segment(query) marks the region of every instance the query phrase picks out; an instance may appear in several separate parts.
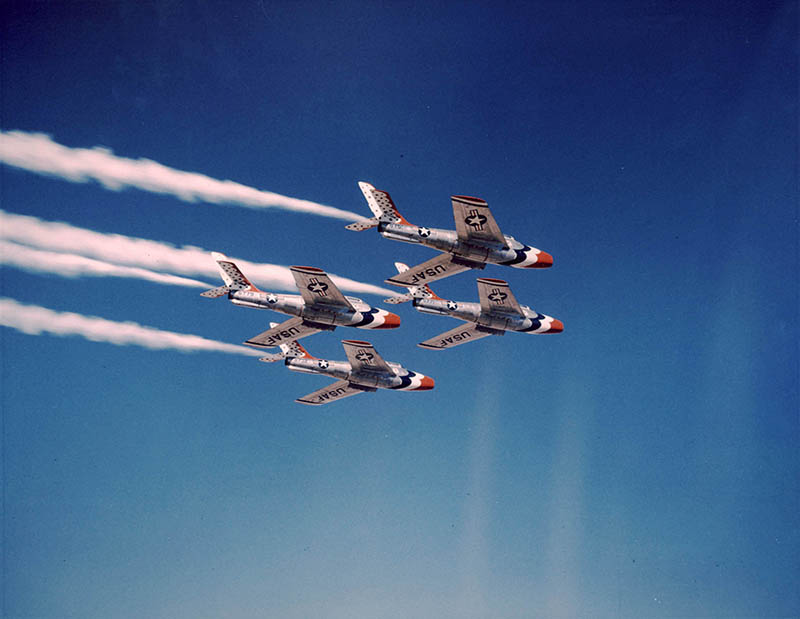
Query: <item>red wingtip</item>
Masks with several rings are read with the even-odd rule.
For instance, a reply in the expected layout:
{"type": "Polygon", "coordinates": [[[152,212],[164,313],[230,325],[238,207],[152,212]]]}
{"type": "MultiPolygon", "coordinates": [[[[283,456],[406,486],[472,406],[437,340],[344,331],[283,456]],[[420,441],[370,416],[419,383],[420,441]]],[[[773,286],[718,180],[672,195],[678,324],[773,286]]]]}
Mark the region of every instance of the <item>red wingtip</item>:
{"type": "Polygon", "coordinates": [[[551,324],[551,327],[544,333],[560,333],[563,331],[564,327],[563,323],[559,319],[554,319],[551,324]]]}

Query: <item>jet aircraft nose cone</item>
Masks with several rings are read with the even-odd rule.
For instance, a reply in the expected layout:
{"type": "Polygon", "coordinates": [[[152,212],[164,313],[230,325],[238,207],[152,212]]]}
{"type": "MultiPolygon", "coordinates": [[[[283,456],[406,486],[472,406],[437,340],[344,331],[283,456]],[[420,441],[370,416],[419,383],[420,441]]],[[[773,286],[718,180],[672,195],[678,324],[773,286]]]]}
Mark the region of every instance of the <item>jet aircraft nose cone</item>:
{"type": "Polygon", "coordinates": [[[434,388],[435,382],[433,378],[427,376],[423,376],[421,380],[421,385],[414,390],[430,390],[434,388]]]}
{"type": "Polygon", "coordinates": [[[383,318],[383,323],[375,327],[377,329],[385,329],[396,328],[400,326],[401,320],[399,316],[395,314],[390,312],[386,312],[386,314],[383,318]]]}
{"type": "Polygon", "coordinates": [[[528,268],[545,268],[553,266],[553,256],[545,251],[540,251],[540,253],[536,255],[537,259],[535,263],[531,264],[528,268]]]}
{"type": "Polygon", "coordinates": [[[561,333],[564,327],[563,323],[557,319],[553,319],[551,326],[545,333],[561,333]]]}

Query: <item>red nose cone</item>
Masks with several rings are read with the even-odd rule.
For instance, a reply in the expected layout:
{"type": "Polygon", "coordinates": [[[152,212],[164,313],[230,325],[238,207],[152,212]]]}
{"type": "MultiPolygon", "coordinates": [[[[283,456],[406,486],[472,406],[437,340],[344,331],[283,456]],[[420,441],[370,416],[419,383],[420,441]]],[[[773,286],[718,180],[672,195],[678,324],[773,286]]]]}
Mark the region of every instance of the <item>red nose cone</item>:
{"type": "Polygon", "coordinates": [[[541,251],[537,256],[537,261],[529,266],[528,268],[545,268],[553,266],[553,256],[547,252],[541,251]]]}
{"type": "Polygon", "coordinates": [[[558,319],[554,319],[551,324],[551,326],[546,333],[561,333],[564,327],[562,322],[558,319]]]}
{"type": "Polygon", "coordinates": [[[434,388],[435,383],[434,379],[427,376],[424,376],[421,381],[421,386],[414,390],[430,390],[434,388]]]}
{"type": "Polygon", "coordinates": [[[383,318],[384,323],[375,327],[377,329],[387,329],[396,328],[400,326],[401,320],[399,316],[393,313],[388,312],[383,318]]]}

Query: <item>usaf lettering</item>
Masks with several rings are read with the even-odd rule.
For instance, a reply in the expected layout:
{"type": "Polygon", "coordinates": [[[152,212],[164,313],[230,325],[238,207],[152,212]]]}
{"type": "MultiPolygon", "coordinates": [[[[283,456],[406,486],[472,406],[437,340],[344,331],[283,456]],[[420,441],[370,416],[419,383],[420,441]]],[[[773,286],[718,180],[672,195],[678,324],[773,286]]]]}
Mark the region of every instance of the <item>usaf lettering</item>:
{"type": "Polygon", "coordinates": [[[428,277],[432,277],[440,273],[444,273],[447,269],[442,265],[437,265],[437,266],[423,270],[413,274],[412,279],[412,283],[416,283],[421,280],[427,279],[428,277]]]}
{"type": "Polygon", "coordinates": [[[346,388],[340,387],[339,389],[333,390],[320,394],[319,399],[320,402],[326,401],[326,400],[338,397],[346,393],[346,388]]]}
{"type": "Polygon", "coordinates": [[[472,336],[469,331],[464,331],[450,337],[442,339],[440,343],[440,348],[445,348],[449,344],[450,344],[471,338],[472,336]]]}
{"type": "Polygon", "coordinates": [[[300,332],[298,328],[294,327],[286,330],[283,330],[275,334],[271,335],[267,342],[269,345],[273,345],[278,342],[288,339],[292,339],[292,336],[299,335],[300,332]]]}

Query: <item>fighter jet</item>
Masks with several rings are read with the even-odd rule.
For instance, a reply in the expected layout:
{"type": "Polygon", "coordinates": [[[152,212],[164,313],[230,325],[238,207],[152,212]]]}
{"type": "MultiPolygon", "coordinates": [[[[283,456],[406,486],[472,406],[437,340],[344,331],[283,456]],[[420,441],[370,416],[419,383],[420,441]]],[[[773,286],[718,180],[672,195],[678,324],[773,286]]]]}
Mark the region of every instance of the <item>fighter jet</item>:
{"type": "Polygon", "coordinates": [[[444,253],[388,279],[386,283],[401,286],[418,285],[428,283],[471,269],[483,269],[487,263],[523,268],[543,268],[553,266],[553,257],[548,253],[521,243],[501,232],[485,201],[479,198],[451,195],[456,231],[415,226],[405,219],[398,211],[388,193],[365,182],[358,183],[374,216],[370,219],[347,225],[347,230],[362,231],[376,227],[383,237],[404,242],[426,245],[444,253]]]}
{"type": "Polygon", "coordinates": [[[373,308],[358,298],[343,295],[326,273],[322,269],[306,266],[291,266],[290,270],[301,295],[277,294],[259,290],[248,280],[237,266],[221,253],[211,252],[217,263],[224,285],[201,293],[203,297],[214,298],[227,295],[232,303],[239,306],[274,310],[294,317],[244,342],[248,345],[258,348],[274,347],[324,330],[331,331],[338,326],[347,326],[368,329],[384,329],[395,328],[400,325],[400,317],[380,308],[373,308]]]}
{"type": "MultiPolygon", "coordinates": [[[[559,320],[532,310],[527,306],[520,305],[505,281],[491,278],[478,278],[477,283],[480,302],[457,302],[443,299],[435,294],[428,285],[411,286],[407,294],[385,299],[386,303],[400,303],[411,300],[415,308],[422,313],[451,316],[468,322],[419,344],[420,347],[439,350],[450,348],[491,335],[503,335],[507,331],[515,331],[527,333],[559,333],[563,331],[563,323],[559,320]]],[[[400,273],[406,273],[408,268],[404,263],[394,263],[400,273]]]]}
{"type": "Polygon", "coordinates": [[[290,370],[299,372],[325,375],[339,380],[300,398],[296,402],[309,405],[321,405],[365,392],[375,392],[378,388],[405,391],[422,391],[434,389],[434,379],[407,369],[396,363],[388,363],[383,359],[369,342],[357,340],[341,340],[348,361],[339,361],[322,359],[312,356],[297,341],[280,345],[281,353],[268,355],[258,360],[265,362],[283,361],[290,370]]]}

